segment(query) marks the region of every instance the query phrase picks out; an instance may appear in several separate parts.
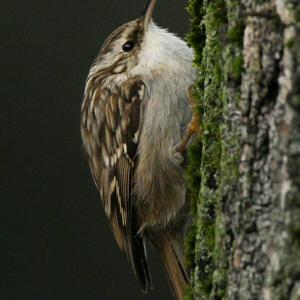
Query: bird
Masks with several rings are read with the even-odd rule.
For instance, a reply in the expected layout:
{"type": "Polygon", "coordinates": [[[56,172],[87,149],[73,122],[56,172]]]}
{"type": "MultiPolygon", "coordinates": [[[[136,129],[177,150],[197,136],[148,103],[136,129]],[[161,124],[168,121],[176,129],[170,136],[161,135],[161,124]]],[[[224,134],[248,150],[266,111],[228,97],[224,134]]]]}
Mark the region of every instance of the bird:
{"type": "Polygon", "coordinates": [[[185,290],[190,284],[189,274],[185,267],[183,245],[186,229],[190,221],[189,203],[184,174],[187,162],[187,148],[194,133],[199,131],[199,119],[193,112],[193,92],[192,87],[196,77],[196,71],[193,65],[194,53],[184,40],[169,31],[157,26],[152,17],[157,0],[149,0],[140,17],[121,26],[111,33],[104,43],[91,67],[86,81],[81,112],[81,133],[85,155],[101,200],[106,215],[119,248],[125,253],[143,292],[146,293],[153,288],[147,257],[147,250],[149,243],[153,244],[162,258],[175,299],[183,299],[185,290]]]}

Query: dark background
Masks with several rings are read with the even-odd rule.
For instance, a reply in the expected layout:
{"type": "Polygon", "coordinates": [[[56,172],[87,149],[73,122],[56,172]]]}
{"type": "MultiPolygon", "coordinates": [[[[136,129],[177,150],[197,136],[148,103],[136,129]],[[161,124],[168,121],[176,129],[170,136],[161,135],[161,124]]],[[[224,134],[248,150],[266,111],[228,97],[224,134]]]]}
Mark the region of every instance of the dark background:
{"type": "MultiPolygon", "coordinates": [[[[1,36],[0,45],[1,53],[0,160],[1,180],[0,223],[0,299],[81,299],[90,300],[172,299],[159,257],[152,250],[149,257],[155,290],[146,296],[142,294],[131,269],[124,256],[117,247],[105,217],[88,169],[82,154],[79,127],[81,102],[85,79],[90,65],[107,35],[118,26],[139,16],[145,3],[141,1],[110,0],[76,1],[0,1],[1,36]]],[[[188,17],[184,9],[187,3],[182,0],[160,0],[155,12],[155,20],[183,37],[188,28],[188,17]]]]}

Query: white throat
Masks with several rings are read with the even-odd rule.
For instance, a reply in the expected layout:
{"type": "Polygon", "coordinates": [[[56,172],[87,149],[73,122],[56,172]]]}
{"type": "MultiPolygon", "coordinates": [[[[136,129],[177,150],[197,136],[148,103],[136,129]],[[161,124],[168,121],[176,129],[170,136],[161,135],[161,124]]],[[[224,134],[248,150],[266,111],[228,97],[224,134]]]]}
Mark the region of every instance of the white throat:
{"type": "Polygon", "coordinates": [[[139,56],[139,62],[137,66],[132,71],[135,73],[140,73],[145,74],[145,72],[154,72],[162,68],[167,68],[176,72],[178,72],[178,68],[182,68],[193,61],[193,50],[187,46],[185,42],[174,34],[169,32],[165,29],[161,28],[151,21],[149,25],[148,30],[145,35],[144,40],[141,46],[142,47],[139,56]]]}

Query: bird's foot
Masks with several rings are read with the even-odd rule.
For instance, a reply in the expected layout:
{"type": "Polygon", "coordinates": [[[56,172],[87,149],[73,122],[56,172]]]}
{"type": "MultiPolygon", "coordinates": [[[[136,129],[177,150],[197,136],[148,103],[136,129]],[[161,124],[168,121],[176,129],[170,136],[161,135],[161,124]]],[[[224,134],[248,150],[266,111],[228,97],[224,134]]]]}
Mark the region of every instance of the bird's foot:
{"type": "Polygon", "coordinates": [[[200,118],[197,112],[196,111],[197,101],[196,103],[196,98],[194,95],[193,86],[191,85],[188,89],[188,98],[193,115],[191,120],[181,141],[177,147],[176,145],[175,151],[180,153],[183,154],[189,141],[193,134],[201,132],[200,122],[200,118]]]}

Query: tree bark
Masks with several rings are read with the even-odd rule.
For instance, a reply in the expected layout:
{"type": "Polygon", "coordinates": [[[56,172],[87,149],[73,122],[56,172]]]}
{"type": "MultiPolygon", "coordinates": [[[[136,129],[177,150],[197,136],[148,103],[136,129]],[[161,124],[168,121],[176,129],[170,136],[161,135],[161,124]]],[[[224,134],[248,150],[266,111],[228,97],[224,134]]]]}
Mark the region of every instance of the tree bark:
{"type": "Polygon", "coordinates": [[[196,88],[202,132],[190,149],[187,177],[192,197],[192,211],[195,221],[186,240],[186,261],[192,275],[192,288],[187,292],[186,299],[262,299],[266,300],[287,299],[300,299],[300,2],[295,0],[190,0],[189,9],[192,19],[192,27],[188,39],[195,50],[198,73],[196,88]]]}

